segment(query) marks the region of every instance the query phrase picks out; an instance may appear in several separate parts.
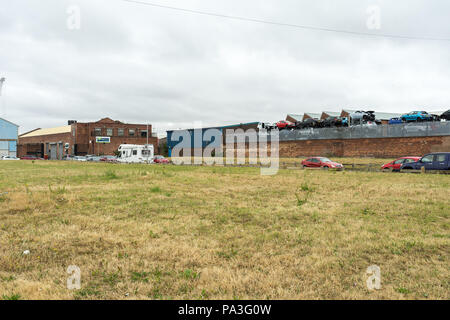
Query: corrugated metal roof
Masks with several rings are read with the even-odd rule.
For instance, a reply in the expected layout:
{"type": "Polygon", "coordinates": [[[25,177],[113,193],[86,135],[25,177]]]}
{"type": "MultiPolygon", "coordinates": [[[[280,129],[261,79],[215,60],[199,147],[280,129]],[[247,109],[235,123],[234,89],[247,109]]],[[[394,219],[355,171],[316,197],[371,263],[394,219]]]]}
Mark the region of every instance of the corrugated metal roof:
{"type": "Polygon", "coordinates": [[[305,115],[307,115],[312,118],[315,119],[320,119],[321,115],[322,114],[316,113],[305,113],[305,115]]]}
{"type": "Polygon", "coordinates": [[[323,111],[322,114],[324,113],[330,116],[337,117],[339,117],[341,114],[341,112],[327,111],[323,111]]]}
{"type": "Polygon", "coordinates": [[[21,136],[19,137],[21,138],[38,136],[47,135],[58,134],[65,133],[69,133],[71,132],[71,128],[70,124],[65,126],[50,128],[40,129],[21,136]]]}
{"type": "Polygon", "coordinates": [[[17,127],[18,127],[20,126],[12,122],[0,117],[0,120],[2,120],[13,125],[17,127]]]}
{"type": "Polygon", "coordinates": [[[292,118],[298,120],[296,121],[301,121],[303,118],[304,114],[288,114],[288,116],[292,118]]]}

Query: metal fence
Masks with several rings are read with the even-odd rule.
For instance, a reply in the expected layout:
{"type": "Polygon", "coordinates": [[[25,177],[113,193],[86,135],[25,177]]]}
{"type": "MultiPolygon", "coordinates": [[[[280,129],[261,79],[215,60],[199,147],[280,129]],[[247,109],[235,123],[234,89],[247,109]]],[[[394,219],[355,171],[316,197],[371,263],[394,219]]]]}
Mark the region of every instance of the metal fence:
{"type": "Polygon", "coordinates": [[[350,139],[373,138],[385,138],[408,137],[445,136],[450,134],[450,121],[444,122],[429,122],[413,123],[389,125],[359,125],[350,127],[328,128],[311,128],[299,130],[283,130],[279,132],[279,140],[282,141],[303,140],[326,139],[350,139]]]}

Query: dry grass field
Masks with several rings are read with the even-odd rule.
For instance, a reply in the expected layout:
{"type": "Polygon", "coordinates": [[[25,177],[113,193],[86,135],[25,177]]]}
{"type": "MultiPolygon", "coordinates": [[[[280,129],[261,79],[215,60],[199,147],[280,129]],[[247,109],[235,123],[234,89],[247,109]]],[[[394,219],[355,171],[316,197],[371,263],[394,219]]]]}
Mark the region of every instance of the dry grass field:
{"type": "Polygon", "coordinates": [[[2,161],[0,165],[0,299],[450,299],[449,253],[450,175],[390,174],[392,173],[307,170],[281,170],[276,176],[261,176],[258,168],[244,168],[106,164],[100,163],[2,161]],[[381,270],[381,290],[369,291],[366,285],[366,268],[377,264],[381,270]],[[77,265],[81,271],[81,290],[68,290],[66,284],[69,265],[77,265]]]}

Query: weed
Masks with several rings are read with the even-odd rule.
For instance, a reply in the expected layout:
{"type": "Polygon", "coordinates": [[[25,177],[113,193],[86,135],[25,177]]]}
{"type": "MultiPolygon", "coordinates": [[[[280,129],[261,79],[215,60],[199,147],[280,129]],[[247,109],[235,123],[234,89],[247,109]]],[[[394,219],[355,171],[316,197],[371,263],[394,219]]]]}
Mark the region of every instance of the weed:
{"type": "Polygon", "coordinates": [[[156,186],[151,188],[150,187],[150,192],[155,193],[160,193],[161,191],[160,187],[156,186]]]}
{"type": "Polygon", "coordinates": [[[119,179],[119,178],[116,173],[112,170],[108,170],[106,171],[105,171],[104,175],[104,179],[109,180],[119,179]]]}
{"type": "Polygon", "coordinates": [[[19,300],[21,299],[21,295],[19,294],[13,294],[9,296],[7,295],[2,295],[2,299],[5,300],[19,300]]]}

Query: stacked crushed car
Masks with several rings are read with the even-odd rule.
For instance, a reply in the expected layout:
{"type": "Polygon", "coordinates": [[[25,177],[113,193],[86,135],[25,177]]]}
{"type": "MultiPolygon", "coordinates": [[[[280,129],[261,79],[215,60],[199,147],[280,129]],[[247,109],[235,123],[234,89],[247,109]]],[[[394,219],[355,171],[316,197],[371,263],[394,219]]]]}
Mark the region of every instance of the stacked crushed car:
{"type": "MultiPolygon", "coordinates": [[[[308,118],[302,121],[292,122],[281,120],[274,124],[266,123],[261,123],[261,128],[269,131],[272,130],[300,130],[310,128],[320,128],[341,127],[345,127],[361,125],[381,125],[381,120],[377,119],[374,111],[355,111],[348,116],[350,117],[334,117],[332,116],[325,119],[319,119],[308,118]]],[[[426,111],[414,111],[404,114],[397,118],[391,118],[387,124],[400,124],[414,122],[439,121],[450,121],[450,109],[441,115],[440,116],[427,113],[426,111]]]]}

